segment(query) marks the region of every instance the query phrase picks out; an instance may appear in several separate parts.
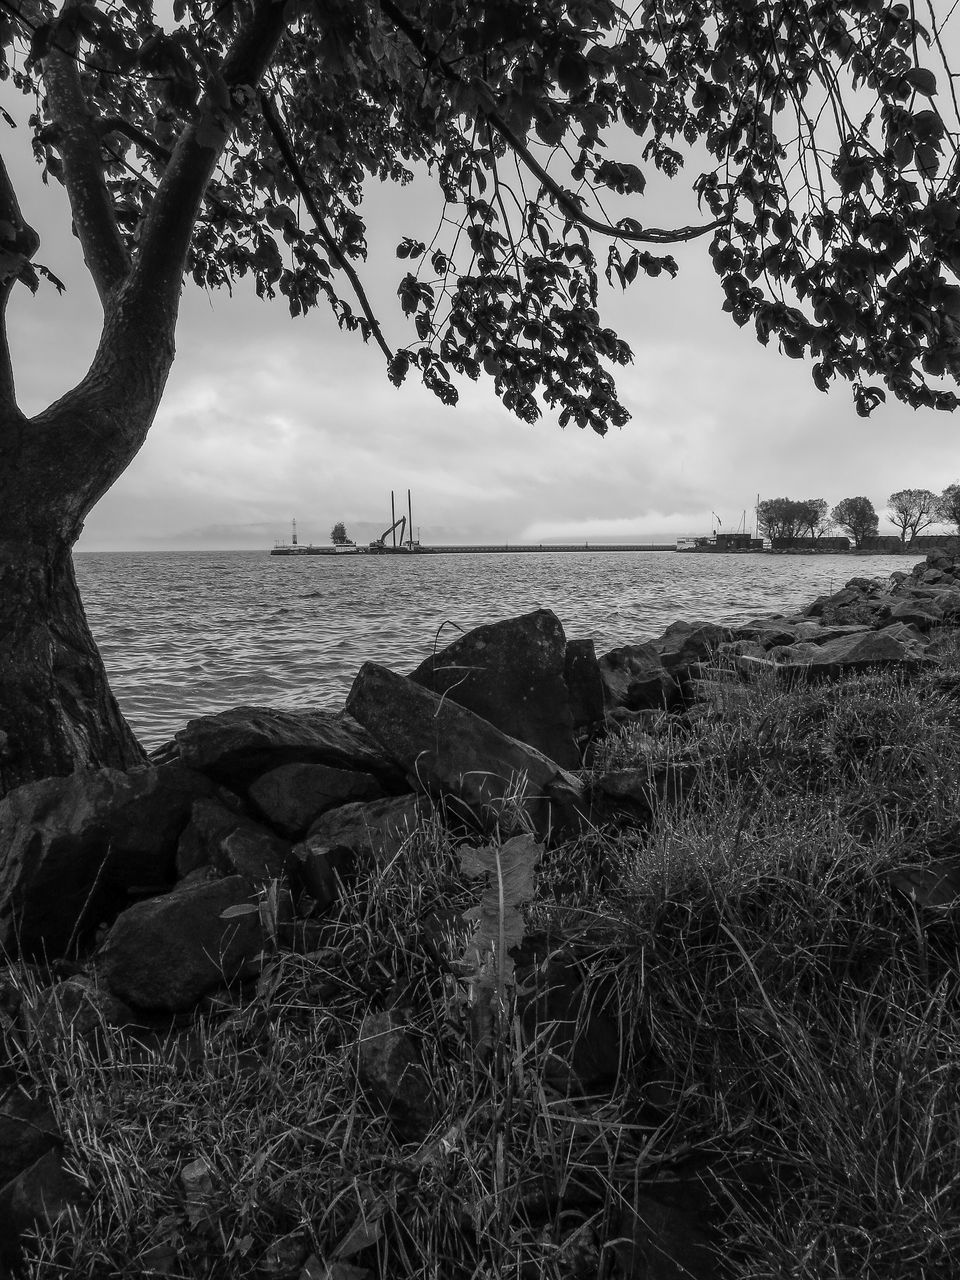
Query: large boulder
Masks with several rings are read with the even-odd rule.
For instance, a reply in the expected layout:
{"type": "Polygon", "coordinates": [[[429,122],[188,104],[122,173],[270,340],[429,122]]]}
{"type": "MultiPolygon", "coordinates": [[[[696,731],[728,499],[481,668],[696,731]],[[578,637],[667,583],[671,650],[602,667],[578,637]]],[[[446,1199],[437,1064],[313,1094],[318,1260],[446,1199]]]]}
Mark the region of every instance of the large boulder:
{"type": "Polygon", "coordinates": [[[773,669],[780,677],[812,680],[837,677],[844,674],[888,667],[914,670],[925,661],[924,646],[913,629],[899,623],[877,631],[863,629],[853,634],[842,636],[819,645],[804,642],[772,649],[763,660],[744,656],[738,659],[738,667],[743,674],[754,674],[765,669],[773,669]]]}
{"type": "Polygon", "coordinates": [[[474,712],[510,736],[537,749],[564,767],[577,768],[581,760],[574,737],[574,723],[565,676],[566,639],[560,621],[551,610],[541,609],[522,616],[477,627],[426,659],[408,678],[474,712]]]}
{"type": "Polygon", "coordinates": [[[701,621],[689,622],[678,620],[670,625],[662,635],[650,642],[668,674],[680,680],[693,665],[704,662],[715,656],[719,644],[731,639],[732,634],[729,628],[714,623],[701,621]]]}
{"type": "Polygon", "coordinates": [[[297,712],[265,707],[241,706],[213,715],[193,719],[153,756],[156,761],[174,760],[205,773],[236,790],[243,790],[255,777],[288,762],[315,762],[342,769],[358,770],[395,780],[395,772],[371,738],[356,722],[342,712],[318,710],[297,712]]]}
{"type": "Polygon", "coordinates": [[[295,839],[304,835],[313,821],[328,810],[349,803],[383,797],[383,787],[371,773],[337,768],[318,763],[299,762],[279,766],[256,778],[248,789],[249,797],[269,823],[285,835],[295,839]]]}
{"type": "Polygon", "coordinates": [[[582,638],[567,641],[565,656],[564,677],[568,691],[575,732],[590,731],[603,723],[605,711],[604,685],[593,639],[582,638]]]}
{"type": "Polygon", "coordinates": [[[283,877],[289,856],[290,843],[245,815],[215,799],[205,798],[196,801],[192,809],[190,821],[180,837],[176,863],[178,876],[183,877],[201,867],[212,866],[225,875],[238,874],[253,880],[266,880],[283,877]]]}
{"type": "Polygon", "coordinates": [[[44,953],[50,958],[61,954],[72,944],[82,945],[97,926],[128,904],[131,893],[148,886],[154,892],[174,883],[177,844],[196,800],[216,790],[208,779],[175,763],[155,768],[141,768],[126,773],[111,769],[86,770],[21,786],[0,802],[0,945],[28,956],[44,953]]]}
{"type": "Polygon", "coordinates": [[[366,663],[357,675],[346,702],[347,711],[371,733],[386,753],[406,772],[411,784],[435,796],[458,802],[464,817],[473,818],[488,827],[511,822],[510,809],[521,808],[539,835],[545,836],[552,830],[577,828],[582,802],[580,782],[540,752],[508,736],[471,711],[375,663],[366,663]]]}
{"type": "Polygon", "coordinates": [[[599,658],[599,669],[604,691],[605,704],[609,709],[622,708],[631,711],[668,708],[679,698],[679,686],[664,666],[660,655],[650,642],[616,648],[599,658]]]}
{"type": "Polygon", "coordinates": [[[137,1009],[175,1013],[190,1010],[203,995],[240,977],[252,976],[258,971],[259,959],[267,941],[257,904],[257,897],[249,881],[239,875],[189,884],[165,895],[137,903],[119,915],[94,958],[95,973],[116,997],[137,1009]]]}

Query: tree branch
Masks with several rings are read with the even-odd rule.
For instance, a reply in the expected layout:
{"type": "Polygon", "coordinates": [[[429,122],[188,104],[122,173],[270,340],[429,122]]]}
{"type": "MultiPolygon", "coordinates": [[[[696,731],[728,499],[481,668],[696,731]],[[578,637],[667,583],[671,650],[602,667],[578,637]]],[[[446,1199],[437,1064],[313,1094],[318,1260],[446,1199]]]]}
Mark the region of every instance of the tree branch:
{"type": "MultiPolygon", "coordinates": [[[[630,226],[614,225],[596,219],[584,212],[577,197],[563,188],[536,159],[526,144],[506,122],[496,109],[478,102],[478,110],[552,196],[562,211],[572,220],[597,233],[633,242],[669,244],[696,239],[725,225],[727,219],[719,219],[701,226],[690,226],[667,230],[655,228],[641,228],[630,219],[630,226]]],[[[425,69],[437,68],[449,82],[464,85],[464,78],[439,54],[427,49],[423,35],[392,0],[379,0],[380,7],[398,29],[406,35],[423,60],[425,69]]]]}
{"type": "Polygon", "coordinates": [[[185,127],[174,147],[143,226],[134,274],[137,284],[152,295],[161,305],[176,306],[179,298],[183,268],[204,192],[240,115],[234,104],[225,110],[220,104],[224,88],[228,96],[242,86],[256,89],[275,54],[286,27],[288,0],[254,0],[249,18],[238,32],[221,66],[216,98],[209,86],[200,103],[197,119],[185,127]]]}
{"type": "Polygon", "coordinates": [[[66,0],[56,24],[56,37],[42,61],[43,79],[52,124],[51,140],[59,152],[63,165],[63,175],[76,231],[85,259],[103,305],[129,273],[130,261],[116,221],[114,206],[106,183],[100,149],[99,135],[82,89],[77,58],[78,40],[72,16],[83,0],[66,0]]]}
{"type": "Polygon", "coordinates": [[[328,227],[313,195],[303,169],[293,151],[271,97],[265,93],[261,95],[261,106],[265,120],[277,144],[279,150],[332,259],[346,274],[380,348],[389,363],[393,358],[393,353],[385,340],[378,320],[370,304],[356,270],[342,251],[328,227]]]}
{"type": "Polygon", "coordinates": [[[5,419],[17,412],[13,371],[6,331],[6,309],[10,294],[25,264],[29,262],[39,246],[39,237],[34,229],[25,222],[3,158],[0,155],[0,418],[5,419]]]}

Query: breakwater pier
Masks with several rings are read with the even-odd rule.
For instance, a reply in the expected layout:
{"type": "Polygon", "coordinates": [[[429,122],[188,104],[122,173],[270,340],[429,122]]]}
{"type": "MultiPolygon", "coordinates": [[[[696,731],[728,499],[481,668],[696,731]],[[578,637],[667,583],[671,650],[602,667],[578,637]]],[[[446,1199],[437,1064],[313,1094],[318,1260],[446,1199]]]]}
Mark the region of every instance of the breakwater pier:
{"type": "Polygon", "coordinates": [[[567,553],[661,551],[676,551],[676,542],[668,543],[616,544],[595,543],[557,544],[548,543],[532,544],[440,545],[420,548],[420,553],[440,554],[558,552],[567,553]]]}

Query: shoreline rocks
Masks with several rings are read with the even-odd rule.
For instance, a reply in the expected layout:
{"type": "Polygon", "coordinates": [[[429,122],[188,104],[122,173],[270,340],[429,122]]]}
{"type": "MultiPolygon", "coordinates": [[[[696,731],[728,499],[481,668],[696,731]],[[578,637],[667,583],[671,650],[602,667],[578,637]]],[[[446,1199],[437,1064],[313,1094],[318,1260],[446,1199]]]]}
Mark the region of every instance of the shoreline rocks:
{"type": "MultiPolygon", "coordinates": [[[[936,551],[909,574],[895,573],[885,584],[859,577],[793,616],[772,615],[733,626],[677,621],[658,637],[629,643],[598,657],[591,639],[567,640],[557,616],[544,609],[469,632],[404,676],[373,663],[363,665],[340,713],[243,707],[191,721],[141,769],[89,770],[20,787],[0,802],[0,943],[9,955],[65,964],[66,979],[51,987],[30,1028],[38,1036],[72,1035],[95,1038],[107,1024],[141,1028],[192,1017],[219,993],[258,976],[270,951],[287,943],[308,951],[342,888],[400,858],[425,817],[445,826],[452,840],[529,829],[544,846],[618,814],[643,823],[663,800],[687,795],[697,779],[680,761],[606,772],[583,767],[603,735],[668,714],[722,716],[734,712],[748,682],[762,677],[787,683],[890,667],[910,673],[926,665],[936,629],[960,621],[960,561],[936,551]]],[[[570,946],[553,951],[545,973],[522,1017],[525,1035],[555,1037],[557,1082],[602,1081],[619,1070],[617,1028],[582,1007],[581,981],[570,946]],[[589,1026],[589,1044],[574,1035],[581,1022],[589,1026]]],[[[59,1212],[78,1195],[60,1164],[60,1140],[41,1101],[9,1095],[0,1103],[0,1130],[14,1154],[1,1166],[0,1215],[20,1229],[48,1203],[59,1212]]],[[[431,1099],[402,1017],[389,1012],[369,1016],[359,1049],[360,1074],[401,1135],[422,1139],[432,1124],[431,1099]]],[[[450,969],[444,940],[426,950],[450,969]]]]}
{"type": "MultiPolygon", "coordinates": [[[[242,880],[253,891],[271,880],[311,886],[328,905],[346,869],[397,855],[416,820],[438,805],[445,821],[483,832],[527,822],[542,840],[569,835],[590,819],[590,803],[577,771],[597,737],[654,714],[723,714],[736,706],[742,682],[764,677],[787,681],[834,678],[846,672],[891,667],[909,672],[927,663],[932,631],[960,620],[960,560],[938,549],[908,573],[896,572],[885,582],[858,577],[793,616],[771,615],[733,626],[677,620],[656,638],[630,643],[597,657],[592,640],[567,640],[557,616],[545,609],[468,631],[404,677],[372,662],[362,666],[341,712],[242,707],[192,720],[155,754],[150,765],[130,771],[89,770],[20,787],[0,803],[0,945],[25,957],[83,954],[124,914],[175,890],[187,876],[242,880]]],[[[648,785],[637,779],[620,798],[642,811],[648,785]]],[[[599,787],[605,808],[624,787],[611,781],[599,787]]]]}

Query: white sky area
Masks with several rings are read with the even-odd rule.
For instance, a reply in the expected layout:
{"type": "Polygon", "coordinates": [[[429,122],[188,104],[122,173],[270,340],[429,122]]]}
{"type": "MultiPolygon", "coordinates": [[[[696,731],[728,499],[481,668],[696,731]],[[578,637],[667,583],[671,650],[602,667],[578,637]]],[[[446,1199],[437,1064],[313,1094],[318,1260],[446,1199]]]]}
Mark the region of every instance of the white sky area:
{"type": "MultiPolygon", "coordinates": [[[[756,497],[825,497],[832,507],[845,496],[867,495],[881,514],[880,532],[894,532],[883,515],[889,493],[908,486],[940,490],[960,477],[960,422],[955,415],[916,411],[890,400],[866,420],[856,416],[849,384],[837,382],[826,396],[811,383],[810,364],[758,345],[751,326],[740,331],[721,309],[722,293],[710,266],[706,239],[673,250],[681,266],[679,279],[641,277],[625,294],[609,292],[604,317],[634,349],[634,364],[618,372],[618,386],[633,420],[604,438],[571,426],[562,431],[549,413],[534,427],[518,422],[500,405],[489,385],[462,383],[460,406],[446,409],[411,376],[400,391],[388,382],[380,349],[340,330],[325,305],[307,318],[291,319],[283,299],[262,303],[243,282],[231,297],[185,286],[174,368],[155,424],[141,453],[88,518],[79,550],[266,548],[289,537],[291,518],[296,516],[301,542],[327,543],[333,523],[343,520],[350,536],[364,543],[389,525],[391,488],[405,512],[407,487],[412,490],[414,527],[423,543],[648,542],[710,532],[714,511],[725,529],[752,528],[756,497]]],[[[101,313],[70,227],[64,192],[55,183],[44,189],[29,153],[27,130],[3,128],[1,144],[26,216],[43,237],[38,259],[68,284],[63,298],[45,283],[35,298],[20,287],[9,306],[10,338],[21,406],[29,415],[44,407],[82,377],[96,344],[101,313]]],[[[402,235],[430,239],[429,197],[413,188],[375,188],[366,207],[372,257],[360,271],[393,347],[414,340],[412,324],[402,316],[394,291],[407,266],[393,251],[402,235]]],[[[695,203],[679,200],[700,169],[691,165],[664,208],[655,181],[630,212],[658,227],[697,219],[695,203]]],[[[7,104],[24,126],[28,109],[21,99],[7,104]]]]}

